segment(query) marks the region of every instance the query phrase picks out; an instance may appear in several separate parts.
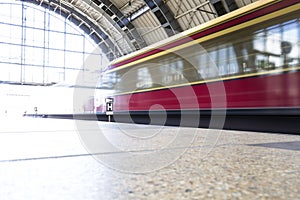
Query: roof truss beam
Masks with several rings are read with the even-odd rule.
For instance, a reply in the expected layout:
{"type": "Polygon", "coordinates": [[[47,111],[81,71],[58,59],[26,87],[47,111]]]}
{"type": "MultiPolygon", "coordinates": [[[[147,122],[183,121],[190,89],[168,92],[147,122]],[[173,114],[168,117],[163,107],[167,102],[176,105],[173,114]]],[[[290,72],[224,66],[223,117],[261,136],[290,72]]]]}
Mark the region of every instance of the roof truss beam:
{"type": "Polygon", "coordinates": [[[169,8],[162,0],[144,0],[154,14],[157,18],[161,24],[164,28],[168,36],[171,36],[176,34],[183,31],[182,30],[182,29],[169,8]]]}

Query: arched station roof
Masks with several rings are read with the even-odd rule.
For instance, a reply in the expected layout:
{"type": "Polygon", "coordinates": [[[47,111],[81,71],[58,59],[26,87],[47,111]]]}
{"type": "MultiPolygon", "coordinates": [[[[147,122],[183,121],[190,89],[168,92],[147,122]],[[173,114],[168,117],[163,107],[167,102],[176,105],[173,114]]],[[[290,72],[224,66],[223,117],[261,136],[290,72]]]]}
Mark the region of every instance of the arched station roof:
{"type": "Polygon", "coordinates": [[[106,55],[109,60],[113,60],[117,58],[140,49],[178,33],[189,29],[218,17],[239,8],[254,2],[258,0],[22,0],[46,7],[65,17],[82,29],[97,43],[106,55]]]}

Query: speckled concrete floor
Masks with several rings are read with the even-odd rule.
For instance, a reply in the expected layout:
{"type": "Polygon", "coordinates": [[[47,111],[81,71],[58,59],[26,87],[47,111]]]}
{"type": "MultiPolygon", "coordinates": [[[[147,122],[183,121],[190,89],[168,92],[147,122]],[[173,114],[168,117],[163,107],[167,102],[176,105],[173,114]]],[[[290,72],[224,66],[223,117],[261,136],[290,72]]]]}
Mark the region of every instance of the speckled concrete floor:
{"type": "Polygon", "coordinates": [[[2,117],[0,129],[0,200],[27,199],[89,199],[93,200],[104,199],[300,199],[300,135],[293,135],[232,131],[209,130],[178,127],[165,127],[96,122],[30,118],[10,119],[2,117]]]}

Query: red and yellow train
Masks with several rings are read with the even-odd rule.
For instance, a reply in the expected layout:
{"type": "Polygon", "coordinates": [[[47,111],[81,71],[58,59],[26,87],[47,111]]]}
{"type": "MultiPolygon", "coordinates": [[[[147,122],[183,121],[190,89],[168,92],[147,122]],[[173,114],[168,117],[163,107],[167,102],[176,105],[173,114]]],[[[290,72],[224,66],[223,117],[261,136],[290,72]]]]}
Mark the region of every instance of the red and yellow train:
{"type": "Polygon", "coordinates": [[[262,0],[204,24],[169,39],[159,44],[131,54],[113,62],[103,75],[101,86],[113,89],[114,111],[146,111],[156,104],[161,105],[165,110],[200,109],[237,109],[241,110],[250,109],[257,109],[265,111],[273,110],[278,112],[295,111],[300,108],[300,9],[299,0],[262,0]],[[185,93],[186,88],[192,88],[193,92],[185,93]],[[180,104],[181,99],[187,99],[184,104],[180,104]],[[219,102],[218,98],[223,101],[224,94],[226,102],[219,102]],[[214,88],[220,88],[217,92],[213,91],[214,88]],[[197,102],[192,101],[196,98],[197,102]]]}
{"type": "MultiPolygon", "coordinates": [[[[103,74],[100,83],[100,87],[106,87],[112,90],[110,97],[114,98],[114,113],[130,112],[132,114],[140,114],[151,111],[155,113],[168,112],[177,115],[185,111],[191,113],[221,111],[225,111],[227,116],[234,115],[300,115],[300,0],[261,0],[244,7],[204,24],[170,38],[157,44],[131,54],[114,61],[103,74]]],[[[95,109],[100,113],[104,110],[102,105],[95,109]]]]}

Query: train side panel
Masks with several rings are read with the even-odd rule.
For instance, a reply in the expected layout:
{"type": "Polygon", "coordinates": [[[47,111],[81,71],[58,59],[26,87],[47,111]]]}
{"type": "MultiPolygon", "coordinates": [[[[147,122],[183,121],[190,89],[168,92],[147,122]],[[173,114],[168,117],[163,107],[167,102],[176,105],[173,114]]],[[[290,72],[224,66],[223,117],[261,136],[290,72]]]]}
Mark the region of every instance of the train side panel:
{"type": "Polygon", "coordinates": [[[268,108],[285,108],[300,107],[300,71],[292,72],[273,75],[236,79],[228,81],[223,81],[205,84],[168,89],[163,89],[155,91],[144,92],[125,95],[115,96],[115,111],[122,111],[129,110],[132,111],[143,111],[152,109],[156,109],[152,106],[158,104],[167,110],[180,110],[184,109],[188,110],[193,109],[243,109],[268,108]],[[225,93],[217,93],[219,87],[225,87],[225,93]],[[220,107],[225,105],[227,107],[220,107]],[[224,103],[224,99],[227,101],[224,103]]]}

